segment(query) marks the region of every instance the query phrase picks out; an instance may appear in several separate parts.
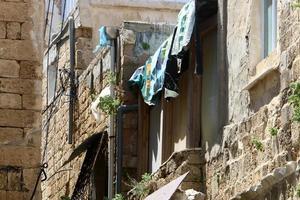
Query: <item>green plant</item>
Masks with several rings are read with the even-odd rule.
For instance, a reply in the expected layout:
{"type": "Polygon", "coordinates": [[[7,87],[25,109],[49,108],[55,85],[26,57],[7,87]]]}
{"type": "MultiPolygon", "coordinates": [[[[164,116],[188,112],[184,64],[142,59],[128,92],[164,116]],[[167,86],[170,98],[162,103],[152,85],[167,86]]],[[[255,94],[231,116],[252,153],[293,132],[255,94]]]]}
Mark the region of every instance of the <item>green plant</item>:
{"type": "Polygon", "coordinates": [[[142,44],[143,49],[146,50],[150,49],[150,45],[148,43],[144,42],[142,44]]]}
{"type": "Polygon", "coordinates": [[[62,196],[61,198],[60,196],[61,200],[71,200],[71,198],[67,196],[62,196]]]}
{"type": "Polygon", "coordinates": [[[300,84],[299,82],[295,82],[290,85],[290,90],[291,88],[292,93],[288,98],[288,100],[293,107],[294,111],[293,116],[293,120],[299,122],[300,122],[300,84]]]}
{"type": "Polygon", "coordinates": [[[294,2],[292,4],[293,9],[294,8],[300,8],[300,0],[298,0],[294,2]]]}
{"type": "Polygon", "coordinates": [[[100,98],[98,106],[99,110],[100,109],[106,114],[111,115],[116,113],[117,109],[121,104],[121,101],[118,99],[111,97],[113,96],[108,95],[103,97],[98,97],[100,98]]]}
{"type": "Polygon", "coordinates": [[[90,98],[91,96],[92,101],[95,101],[97,96],[96,91],[93,89],[91,89],[89,93],[90,98]]]}
{"type": "Polygon", "coordinates": [[[278,132],[278,128],[274,127],[273,127],[269,129],[270,134],[273,136],[277,136],[278,132]]]}
{"type": "Polygon", "coordinates": [[[129,186],[133,187],[132,188],[131,192],[133,196],[134,196],[138,199],[143,199],[149,194],[150,190],[148,187],[148,185],[152,177],[151,174],[145,173],[147,174],[142,175],[142,180],[139,182],[134,179],[129,177],[130,182],[129,186]]]}
{"type": "Polygon", "coordinates": [[[299,183],[296,189],[296,196],[299,197],[300,197],[300,185],[299,183]]]}
{"type": "Polygon", "coordinates": [[[125,200],[124,196],[121,194],[116,194],[114,198],[111,200],[125,200]]]}
{"type": "Polygon", "coordinates": [[[113,85],[116,85],[117,82],[117,78],[115,73],[110,71],[108,75],[108,82],[113,85]]]}
{"type": "Polygon", "coordinates": [[[253,138],[252,141],[252,143],[258,151],[263,151],[264,149],[264,147],[261,141],[256,138],[253,138]]]}

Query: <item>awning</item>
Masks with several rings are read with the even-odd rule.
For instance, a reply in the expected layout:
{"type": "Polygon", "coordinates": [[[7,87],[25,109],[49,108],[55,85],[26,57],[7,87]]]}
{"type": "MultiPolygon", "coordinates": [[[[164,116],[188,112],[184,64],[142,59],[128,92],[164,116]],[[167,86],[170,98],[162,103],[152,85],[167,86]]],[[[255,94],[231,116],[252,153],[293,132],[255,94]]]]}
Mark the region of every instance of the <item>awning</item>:
{"type": "MultiPolygon", "coordinates": [[[[139,87],[145,102],[149,105],[155,105],[159,99],[160,93],[165,88],[165,98],[174,97],[178,96],[179,90],[177,84],[179,78],[179,74],[187,67],[188,55],[187,57],[192,36],[195,30],[195,20],[198,25],[200,21],[216,13],[217,9],[217,0],[190,0],[181,10],[178,16],[176,27],[173,34],[160,46],[153,56],[152,56],[146,61],[145,65],[137,69],[129,80],[129,86],[135,85],[139,87]],[[196,4],[197,6],[197,13],[196,10],[196,4]]],[[[201,71],[197,68],[196,72],[201,71]]]]}

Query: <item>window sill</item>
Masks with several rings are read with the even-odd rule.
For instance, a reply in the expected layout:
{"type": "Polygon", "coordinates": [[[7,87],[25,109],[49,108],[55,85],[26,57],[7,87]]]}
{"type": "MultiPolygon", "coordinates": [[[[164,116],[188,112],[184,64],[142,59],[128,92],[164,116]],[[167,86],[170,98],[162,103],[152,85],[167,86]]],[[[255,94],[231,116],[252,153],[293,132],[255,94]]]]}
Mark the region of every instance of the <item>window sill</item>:
{"type": "Polygon", "coordinates": [[[269,56],[264,59],[259,63],[256,66],[256,73],[254,76],[250,77],[248,84],[242,89],[244,90],[249,90],[255,86],[259,81],[263,80],[266,76],[275,71],[278,70],[280,61],[279,57],[276,51],[273,51],[269,56]]]}

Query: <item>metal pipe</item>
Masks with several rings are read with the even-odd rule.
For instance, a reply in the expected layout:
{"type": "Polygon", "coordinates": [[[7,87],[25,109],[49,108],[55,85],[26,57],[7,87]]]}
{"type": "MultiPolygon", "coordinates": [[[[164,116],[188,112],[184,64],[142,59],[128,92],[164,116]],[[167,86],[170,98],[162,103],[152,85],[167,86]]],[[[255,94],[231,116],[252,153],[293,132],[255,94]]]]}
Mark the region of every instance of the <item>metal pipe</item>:
{"type": "Polygon", "coordinates": [[[116,177],[116,194],[122,193],[121,192],[122,174],[123,155],[122,153],[123,151],[123,115],[126,113],[136,111],[138,110],[138,105],[136,104],[134,105],[123,105],[118,108],[117,113],[117,128],[116,126],[117,132],[117,149],[116,154],[117,152],[116,158],[117,162],[116,169],[117,174],[116,177]]]}
{"type": "Polygon", "coordinates": [[[69,110],[68,135],[68,144],[72,144],[73,142],[74,121],[74,113],[75,93],[75,26],[73,17],[69,17],[69,24],[70,52],[70,79],[69,77],[70,82],[69,101],[69,110]]]}
{"type": "MultiPolygon", "coordinates": [[[[108,199],[112,200],[111,199],[113,198],[113,182],[114,172],[115,144],[115,133],[114,128],[115,122],[114,124],[115,118],[114,114],[109,117],[109,128],[108,132],[109,136],[108,147],[108,154],[109,152],[108,161],[108,199]]],[[[114,73],[115,71],[115,45],[114,40],[111,40],[110,57],[111,55],[111,65],[110,69],[111,73],[114,73]]],[[[110,87],[110,92],[112,97],[114,98],[115,96],[115,90],[114,92],[115,87],[111,82],[110,87]]]]}

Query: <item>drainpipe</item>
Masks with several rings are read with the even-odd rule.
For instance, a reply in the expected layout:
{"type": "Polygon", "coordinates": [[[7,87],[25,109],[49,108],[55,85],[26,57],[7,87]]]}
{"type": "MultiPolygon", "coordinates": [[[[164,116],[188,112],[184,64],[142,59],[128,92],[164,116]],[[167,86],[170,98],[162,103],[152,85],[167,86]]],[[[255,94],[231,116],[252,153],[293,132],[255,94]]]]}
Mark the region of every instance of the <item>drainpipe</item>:
{"type": "Polygon", "coordinates": [[[69,74],[70,78],[69,77],[70,82],[69,101],[69,110],[68,135],[68,144],[72,144],[73,143],[73,139],[74,121],[74,113],[75,93],[75,28],[74,21],[73,17],[69,17],[69,29],[70,49],[70,70],[69,74]]]}
{"type": "Polygon", "coordinates": [[[123,154],[123,115],[129,112],[137,111],[138,109],[138,105],[136,104],[134,105],[123,105],[118,108],[117,113],[117,128],[116,126],[117,132],[117,149],[116,154],[117,152],[116,158],[117,162],[116,169],[117,174],[116,175],[116,194],[117,194],[121,193],[122,175],[123,154]]]}
{"type": "MultiPolygon", "coordinates": [[[[109,118],[109,125],[108,132],[109,136],[108,149],[109,156],[108,157],[108,199],[112,200],[111,199],[113,198],[113,183],[114,171],[115,145],[115,130],[114,132],[115,126],[115,117],[114,115],[110,115],[109,118]]],[[[111,45],[110,51],[111,61],[111,65],[110,69],[111,73],[115,74],[115,55],[116,51],[115,44],[115,40],[112,40],[110,41],[111,45]]],[[[111,82],[110,87],[110,92],[112,97],[115,98],[115,87],[111,82]]]]}

